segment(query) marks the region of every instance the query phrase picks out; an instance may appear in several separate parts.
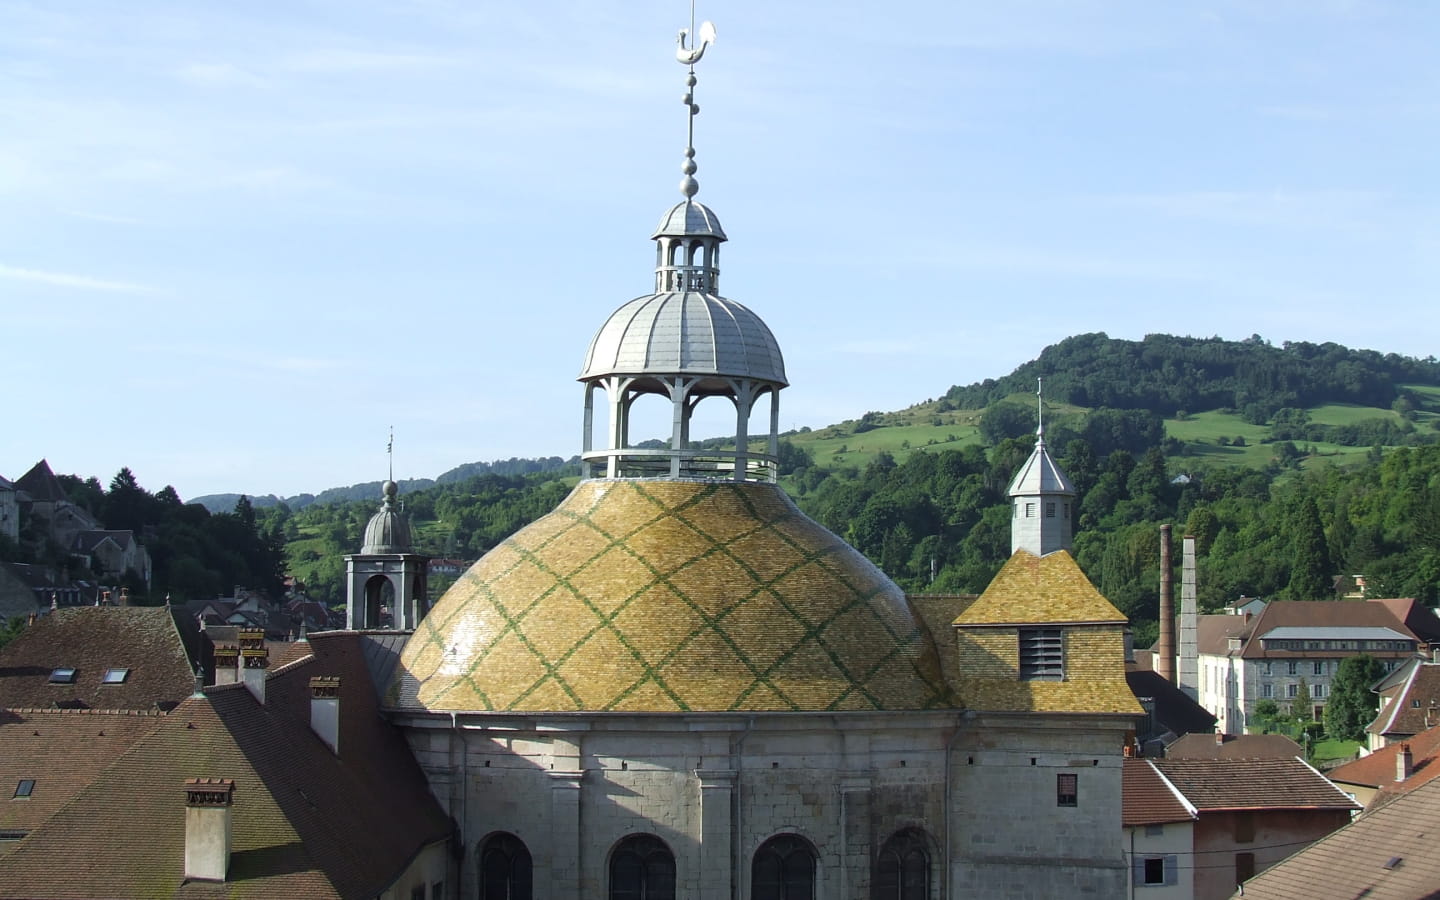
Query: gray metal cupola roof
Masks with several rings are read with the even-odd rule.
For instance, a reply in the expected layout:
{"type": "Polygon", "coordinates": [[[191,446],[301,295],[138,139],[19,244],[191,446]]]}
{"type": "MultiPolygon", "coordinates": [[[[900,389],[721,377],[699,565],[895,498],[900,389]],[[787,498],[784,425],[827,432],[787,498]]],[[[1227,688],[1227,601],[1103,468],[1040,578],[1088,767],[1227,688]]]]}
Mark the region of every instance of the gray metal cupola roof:
{"type": "Polygon", "coordinates": [[[715,212],[694,199],[700,187],[695,177],[694,119],[700,109],[694,100],[695,66],[715,39],[714,27],[706,21],[696,33],[692,14],[691,28],[680,30],[676,59],[688,68],[686,79],[687,137],[680,188],[683,199],[665,211],[652,237],[656,245],[653,293],[633,299],[613,312],[592,338],[578,380],[587,385],[582,459],[586,476],[698,479],[775,480],[778,457],[778,391],[788,385],[780,345],[762,319],[750,309],[720,295],[719,252],[727,237],[715,212]],[[688,431],[696,403],[713,396],[732,399],[737,420],[733,449],[698,446],[688,431]],[[672,432],[663,448],[635,446],[656,436],[630,434],[632,401],[640,394],[664,394],[673,405],[672,432]],[[751,449],[748,418],[767,393],[771,410],[765,451],[751,449]],[[605,433],[599,433],[595,416],[596,394],[603,394],[610,411],[605,433]]]}
{"type": "Polygon", "coordinates": [[[1072,543],[1072,500],[1076,494],[1073,484],[1051,456],[1045,443],[1043,432],[1043,400],[1041,387],[1037,385],[1038,424],[1036,445],[1032,453],[1010,484],[1007,492],[1012,499],[1011,554],[1023,548],[1039,557],[1058,550],[1069,550],[1072,543]]]}
{"type": "Polygon", "coordinates": [[[720,242],[728,239],[715,213],[707,207],[692,199],[686,199],[667,210],[653,234],[652,239],[665,237],[704,236],[714,237],[720,242]]]}
{"type": "Polygon", "coordinates": [[[381,509],[372,516],[366,527],[361,554],[394,554],[411,552],[412,543],[409,523],[397,507],[398,485],[392,480],[387,480],[382,487],[383,497],[381,509]]]}
{"type": "Polygon", "coordinates": [[[1037,443],[1032,453],[1010,484],[1008,491],[1009,496],[1056,495],[1073,497],[1077,492],[1068,477],[1051,456],[1042,438],[1037,443]]]}

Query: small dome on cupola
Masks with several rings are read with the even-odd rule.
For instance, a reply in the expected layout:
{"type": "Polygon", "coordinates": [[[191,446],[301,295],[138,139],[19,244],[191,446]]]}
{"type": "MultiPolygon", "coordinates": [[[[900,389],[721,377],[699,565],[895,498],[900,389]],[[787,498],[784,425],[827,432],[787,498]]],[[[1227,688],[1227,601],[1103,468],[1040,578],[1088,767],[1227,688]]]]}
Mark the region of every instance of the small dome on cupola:
{"type": "Polygon", "coordinates": [[[398,486],[393,480],[386,480],[382,487],[383,498],[381,508],[371,518],[365,530],[361,554],[384,554],[409,553],[412,545],[409,524],[399,509],[397,500],[398,486]]]}
{"type": "Polygon", "coordinates": [[[664,215],[652,237],[654,239],[670,236],[693,236],[706,235],[724,241],[728,239],[715,213],[707,207],[696,201],[687,199],[670,208],[664,215]]]}

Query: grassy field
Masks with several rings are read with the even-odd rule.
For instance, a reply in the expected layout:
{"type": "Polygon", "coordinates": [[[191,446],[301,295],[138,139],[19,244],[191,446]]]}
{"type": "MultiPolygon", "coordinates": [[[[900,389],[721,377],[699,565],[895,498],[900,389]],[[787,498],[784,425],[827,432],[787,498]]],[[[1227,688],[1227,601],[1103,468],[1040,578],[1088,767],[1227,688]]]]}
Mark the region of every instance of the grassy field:
{"type": "Polygon", "coordinates": [[[1311,757],[1315,762],[1338,761],[1346,761],[1355,759],[1361,742],[1326,739],[1319,742],[1314,745],[1311,757]]]}

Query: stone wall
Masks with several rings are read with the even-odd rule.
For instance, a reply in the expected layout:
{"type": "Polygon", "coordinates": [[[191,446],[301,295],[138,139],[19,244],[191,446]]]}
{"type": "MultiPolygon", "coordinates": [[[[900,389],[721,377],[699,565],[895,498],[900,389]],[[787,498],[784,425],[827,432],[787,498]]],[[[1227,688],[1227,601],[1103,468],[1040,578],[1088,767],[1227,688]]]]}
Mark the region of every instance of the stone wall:
{"type": "Polygon", "coordinates": [[[1124,720],[1022,716],[988,718],[949,711],[928,713],[633,716],[595,714],[555,717],[480,715],[442,716],[403,716],[400,720],[437,795],[460,823],[465,850],[460,895],[477,894],[477,853],[488,835],[507,831],[524,841],[534,860],[535,895],[555,899],[605,896],[611,850],[629,834],[655,834],[675,855],[678,896],[711,900],[749,897],[751,859],[766,839],[792,833],[807,839],[817,852],[817,898],[868,898],[874,861],[883,843],[902,829],[920,829],[931,850],[931,897],[946,897],[947,870],[957,881],[955,895],[1008,896],[1119,896],[1124,884],[1119,805],[1120,741],[1124,720]],[[1056,809],[1055,774],[1080,772],[1078,807],[1056,809]]]}

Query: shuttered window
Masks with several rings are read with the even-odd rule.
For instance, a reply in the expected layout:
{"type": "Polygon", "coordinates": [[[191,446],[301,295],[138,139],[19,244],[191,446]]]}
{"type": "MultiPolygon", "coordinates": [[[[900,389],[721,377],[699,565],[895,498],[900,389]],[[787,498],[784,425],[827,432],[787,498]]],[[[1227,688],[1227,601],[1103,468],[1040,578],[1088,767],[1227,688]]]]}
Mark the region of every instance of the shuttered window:
{"type": "Polygon", "coordinates": [[[1019,672],[1021,680],[1064,680],[1063,636],[1060,628],[1021,628],[1018,633],[1019,647],[1019,672]]]}
{"type": "Polygon", "coordinates": [[[1174,885],[1178,883],[1178,856],[1173,854],[1152,856],[1142,856],[1134,858],[1132,862],[1132,882],[1138,888],[1154,886],[1174,885]]]}

